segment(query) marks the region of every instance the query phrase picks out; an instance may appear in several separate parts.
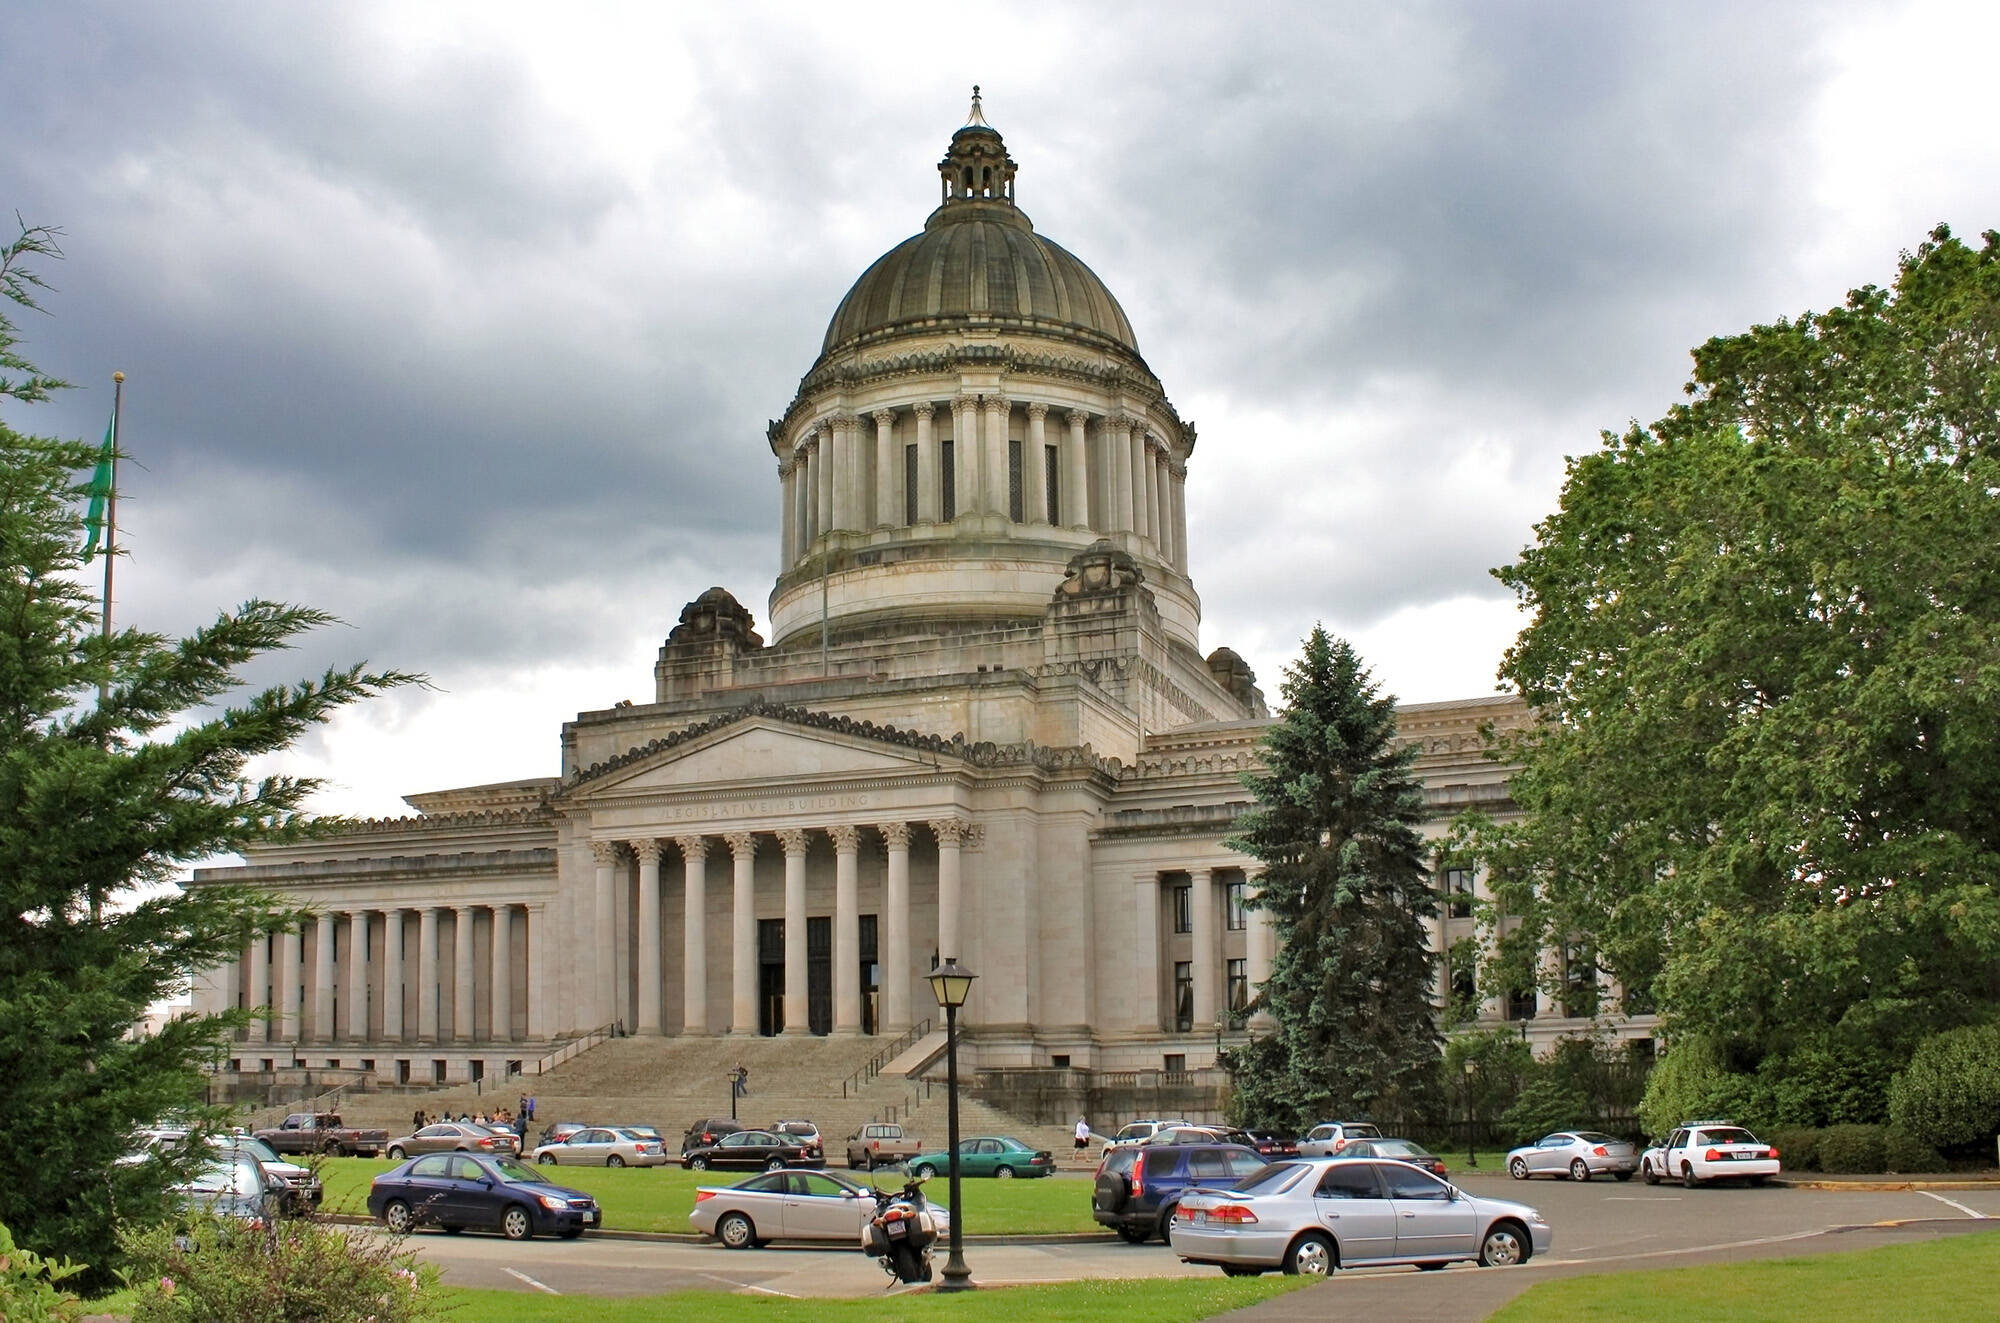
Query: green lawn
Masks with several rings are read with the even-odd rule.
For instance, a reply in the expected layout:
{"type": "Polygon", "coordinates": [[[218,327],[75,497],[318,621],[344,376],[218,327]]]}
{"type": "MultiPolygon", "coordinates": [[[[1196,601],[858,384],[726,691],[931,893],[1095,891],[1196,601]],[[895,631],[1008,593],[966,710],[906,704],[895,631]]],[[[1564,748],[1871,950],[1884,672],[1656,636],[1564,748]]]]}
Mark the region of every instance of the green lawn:
{"type": "MultiPolygon", "coordinates": [[[[564,1166],[541,1169],[554,1181],[591,1193],[603,1207],[606,1229],[687,1233],[697,1185],[734,1183],[753,1173],[686,1172],[676,1167],[615,1169],[564,1166]]],[[[988,1178],[962,1181],[966,1234],[1038,1234],[1099,1231],[1090,1213],[1091,1184],[1081,1179],[1051,1178],[1003,1180],[988,1178]]],[[[383,1159],[341,1158],[325,1160],[321,1168],[328,1212],[365,1215],[368,1186],[374,1176],[399,1164],[383,1159]]],[[[941,1175],[926,1187],[942,1201],[947,1183],[941,1175]]],[[[894,1180],[894,1173],[882,1172],[876,1178],[885,1185],[894,1180]]]]}
{"type": "Polygon", "coordinates": [[[2000,1308],[2000,1233],[1968,1232],[1938,1240],[1862,1251],[1669,1270],[1575,1277],[1539,1284],[1491,1317],[1488,1323],[1593,1323],[1600,1320],[1646,1319],[1648,1323],[1783,1323],[1810,1318],[1816,1323],[1873,1323],[1881,1319],[1946,1320],[1993,1319],[2000,1308]]]}

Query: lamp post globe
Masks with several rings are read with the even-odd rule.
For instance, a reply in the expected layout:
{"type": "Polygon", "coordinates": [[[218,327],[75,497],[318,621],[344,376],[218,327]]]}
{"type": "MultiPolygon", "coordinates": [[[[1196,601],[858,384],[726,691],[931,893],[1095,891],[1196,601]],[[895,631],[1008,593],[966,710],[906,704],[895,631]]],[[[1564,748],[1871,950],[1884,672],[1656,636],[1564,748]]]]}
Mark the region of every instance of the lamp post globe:
{"type": "Polygon", "coordinates": [[[976,975],[957,964],[955,957],[949,957],[928,976],[936,1000],[945,1013],[947,1024],[947,1122],[950,1224],[948,1259],[938,1289],[941,1293],[973,1289],[969,1269],[963,1260],[962,1245],[963,1212],[961,1198],[961,1177],[956,1046],[956,1013],[965,1003],[976,975]]]}

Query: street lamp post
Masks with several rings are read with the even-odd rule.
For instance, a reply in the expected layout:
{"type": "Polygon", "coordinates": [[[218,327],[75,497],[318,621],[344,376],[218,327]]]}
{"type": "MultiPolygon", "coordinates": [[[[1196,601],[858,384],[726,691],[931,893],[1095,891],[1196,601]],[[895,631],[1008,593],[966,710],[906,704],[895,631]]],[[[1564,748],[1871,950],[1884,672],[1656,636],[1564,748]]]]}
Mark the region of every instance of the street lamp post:
{"type": "Polygon", "coordinates": [[[1462,1060],[1467,1122],[1467,1168],[1477,1168],[1477,1162],[1474,1144],[1476,1124],[1472,1106],[1474,1062],[1469,1055],[1462,1060]]]}
{"type": "Polygon", "coordinates": [[[941,1293],[974,1289],[962,1253],[962,1228],[964,1217],[960,1194],[961,1175],[956,1044],[956,1013],[966,1000],[975,975],[957,964],[955,957],[950,957],[927,977],[935,996],[947,1019],[947,1120],[950,1226],[949,1254],[938,1289],[941,1293]]]}

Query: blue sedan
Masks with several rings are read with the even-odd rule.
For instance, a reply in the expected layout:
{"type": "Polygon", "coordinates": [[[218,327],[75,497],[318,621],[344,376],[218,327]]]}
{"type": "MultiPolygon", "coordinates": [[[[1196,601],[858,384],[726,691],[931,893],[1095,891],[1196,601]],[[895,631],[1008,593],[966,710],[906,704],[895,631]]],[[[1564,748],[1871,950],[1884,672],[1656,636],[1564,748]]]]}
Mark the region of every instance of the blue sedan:
{"type": "Polygon", "coordinates": [[[395,1234],[405,1234],[427,1223],[454,1234],[470,1227],[497,1230],[511,1240],[524,1240],[537,1234],[575,1238],[600,1223],[601,1214],[595,1199],[583,1192],[551,1183],[534,1168],[510,1156],[474,1155],[454,1152],[425,1155],[406,1162],[372,1180],[368,1200],[369,1213],[395,1234]]]}

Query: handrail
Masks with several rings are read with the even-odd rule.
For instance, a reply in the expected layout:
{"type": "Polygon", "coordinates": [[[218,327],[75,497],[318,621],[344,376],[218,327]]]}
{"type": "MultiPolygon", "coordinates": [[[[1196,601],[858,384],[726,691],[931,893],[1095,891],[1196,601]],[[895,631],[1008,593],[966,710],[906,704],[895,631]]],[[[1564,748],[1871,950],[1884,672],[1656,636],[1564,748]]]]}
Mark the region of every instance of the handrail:
{"type": "Polygon", "coordinates": [[[622,1028],[622,1021],[612,1021],[593,1029],[578,1037],[569,1040],[560,1047],[546,1054],[533,1063],[532,1072],[527,1067],[506,1077],[531,1075],[541,1076],[601,1042],[617,1036],[622,1028]]]}
{"type": "Polygon", "coordinates": [[[931,1031],[933,1021],[926,1016],[894,1039],[842,1082],[841,1095],[844,1100],[850,1096],[850,1085],[854,1095],[858,1095],[862,1086],[879,1075],[884,1066],[931,1031]]]}

